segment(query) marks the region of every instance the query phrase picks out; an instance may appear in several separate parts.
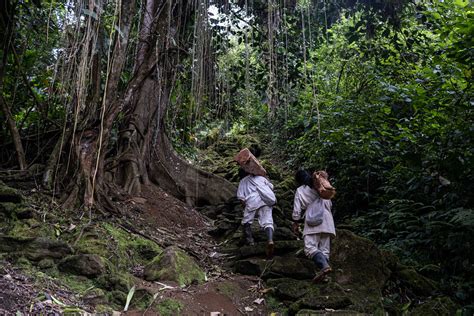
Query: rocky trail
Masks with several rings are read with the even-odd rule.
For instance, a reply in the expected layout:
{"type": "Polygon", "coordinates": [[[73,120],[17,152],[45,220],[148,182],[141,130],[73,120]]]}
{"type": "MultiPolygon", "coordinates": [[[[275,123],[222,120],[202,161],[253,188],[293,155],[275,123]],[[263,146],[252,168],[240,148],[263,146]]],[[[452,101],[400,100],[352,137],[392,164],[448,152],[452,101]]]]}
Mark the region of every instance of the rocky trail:
{"type": "MultiPolygon", "coordinates": [[[[315,272],[315,265],[303,255],[303,241],[291,231],[289,217],[294,187],[292,178],[276,171],[276,167],[264,158],[263,162],[274,184],[279,201],[274,210],[275,230],[275,256],[270,259],[265,258],[265,236],[255,222],[253,227],[256,246],[243,246],[240,225],[242,207],[235,197],[222,204],[192,208],[157,187],[146,187],[140,196],[132,197],[124,195],[123,200],[115,201],[119,211],[107,217],[97,215],[90,219],[82,212],[61,209],[46,192],[38,192],[35,187],[16,183],[0,183],[0,314],[13,315],[47,314],[53,315],[227,315],[383,315],[387,313],[397,315],[408,311],[412,315],[449,315],[456,311],[457,305],[439,291],[437,284],[413,269],[400,263],[397,257],[380,249],[371,241],[356,235],[343,225],[338,225],[337,238],[333,239],[331,263],[334,271],[320,284],[313,284],[311,280],[315,272]],[[12,188],[16,184],[21,190],[12,188]]],[[[203,160],[201,166],[236,183],[236,168],[227,157],[242,143],[236,142],[232,144],[220,144],[212,154],[207,153],[215,163],[211,164],[203,160]]]]}

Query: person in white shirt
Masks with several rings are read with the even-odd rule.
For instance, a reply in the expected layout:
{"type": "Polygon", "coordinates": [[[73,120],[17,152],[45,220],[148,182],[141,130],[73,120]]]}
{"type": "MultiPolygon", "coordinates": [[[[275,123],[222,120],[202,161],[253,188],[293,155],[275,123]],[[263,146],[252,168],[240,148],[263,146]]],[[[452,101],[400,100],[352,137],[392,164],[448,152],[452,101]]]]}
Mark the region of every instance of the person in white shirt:
{"type": "Polygon", "coordinates": [[[331,200],[321,199],[316,191],[312,188],[313,184],[311,175],[308,171],[300,170],[295,175],[296,182],[300,185],[296,190],[292,215],[293,222],[293,229],[298,235],[299,231],[299,226],[298,221],[304,220],[305,223],[303,233],[305,254],[313,261],[320,270],[312,281],[318,282],[322,280],[326,274],[332,271],[329,264],[330,244],[331,237],[336,235],[333,217],[331,211],[332,204],[331,200]],[[309,206],[321,208],[322,214],[322,223],[316,226],[309,225],[302,211],[308,210],[309,206]]]}
{"type": "Polygon", "coordinates": [[[249,245],[253,245],[254,241],[252,235],[251,225],[257,212],[258,212],[258,221],[261,228],[263,228],[266,233],[268,241],[267,246],[267,256],[271,257],[273,253],[274,245],[273,237],[274,225],[272,214],[272,206],[276,204],[276,198],[273,189],[273,185],[266,177],[249,174],[240,168],[239,173],[241,177],[237,192],[237,198],[244,204],[244,212],[242,222],[244,234],[246,241],[249,245]]]}

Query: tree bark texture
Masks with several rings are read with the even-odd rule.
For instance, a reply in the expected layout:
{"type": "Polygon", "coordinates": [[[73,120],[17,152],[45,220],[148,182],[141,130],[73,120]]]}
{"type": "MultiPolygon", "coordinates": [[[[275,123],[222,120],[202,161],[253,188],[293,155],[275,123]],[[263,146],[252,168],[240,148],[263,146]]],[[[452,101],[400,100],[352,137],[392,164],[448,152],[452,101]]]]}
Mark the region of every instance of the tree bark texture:
{"type": "MultiPolygon", "coordinates": [[[[76,113],[82,123],[65,142],[73,153],[67,163],[63,163],[63,174],[68,175],[70,196],[65,199],[70,203],[79,193],[78,186],[83,194],[84,207],[89,208],[96,202],[108,204],[111,196],[119,188],[129,194],[139,194],[143,186],[154,182],[191,205],[223,202],[235,194],[235,187],[227,180],[192,167],[175,153],[165,133],[165,124],[164,119],[176,75],[176,67],[180,59],[178,53],[184,49],[178,45],[186,34],[186,26],[189,21],[196,3],[187,1],[145,0],[143,4],[139,35],[139,40],[134,61],[132,76],[124,87],[120,82],[127,59],[128,46],[135,1],[122,1],[120,19],[117,24],[121,31],[116,36],[106,83],[106,87],[99,110],[93,115],[89,112],[76,113]],[[110,135],[113,128],[117,128],[119,132],[119,140],[111,140],[110,135]],[[124,115],[119,121],[117,117],[120,112],[124,115]],[[71,185],[71,180],[77,176],[77,180],[71,185]]],[[[96,58],[92,54],[87,58],[96,58]]]]}

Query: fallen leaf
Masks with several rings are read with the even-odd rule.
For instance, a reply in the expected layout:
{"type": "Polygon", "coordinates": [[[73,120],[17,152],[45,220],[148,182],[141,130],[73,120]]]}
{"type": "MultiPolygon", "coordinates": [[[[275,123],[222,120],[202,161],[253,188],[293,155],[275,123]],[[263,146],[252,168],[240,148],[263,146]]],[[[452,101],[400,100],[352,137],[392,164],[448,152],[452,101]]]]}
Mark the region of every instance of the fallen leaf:
{"type": "Polygon", "coordinates": [[[70,231],[74,230],[76,227],[76,225],[71,223],[67,230],[70,231]]]}
{"type": "Polygon", "coordinates": [[[252,312],[254,309],[250,307],[246,307],[243,309],[247,312],[252,312]]]}
{"type": "Polygon", "coordinates": [[[264,302],[264,299],[263,298],[259,298],[255,300],[252,302],[259,305],[263,302],[264,302]]]}

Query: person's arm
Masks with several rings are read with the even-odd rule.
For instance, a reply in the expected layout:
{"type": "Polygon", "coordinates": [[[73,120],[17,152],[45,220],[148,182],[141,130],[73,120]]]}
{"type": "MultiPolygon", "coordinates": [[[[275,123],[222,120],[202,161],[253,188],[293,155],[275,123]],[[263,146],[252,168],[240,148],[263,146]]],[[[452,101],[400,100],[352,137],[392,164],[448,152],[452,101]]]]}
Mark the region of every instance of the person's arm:
{"type": "Polygon", "coordinates": [[[299,223],[301,222],[302,218],[301,214],[302,212],[302,206],[300,194],[298,190],[297,190],[295,194],[293,211],[292,213],[292,217],[293,223],[292,228],[293,232],[297,235],[299,235],[300,231],[299,223]]]}
{"type": "Polygon", "coordinates": [[[294,200],[294,204],[293,208],[292,217],[293,221],[298,221],[301,219],[302,207],[301,199],[299,191],[296,191],[294,200]]]}
{"type": "Polygon", "coordinates": [[[237,192],[237,197],[240,201],[243,207],[245,207],[245,202],[246,198],[244,192],[244,183],[241,181],[240,181],[237,192]]]}

